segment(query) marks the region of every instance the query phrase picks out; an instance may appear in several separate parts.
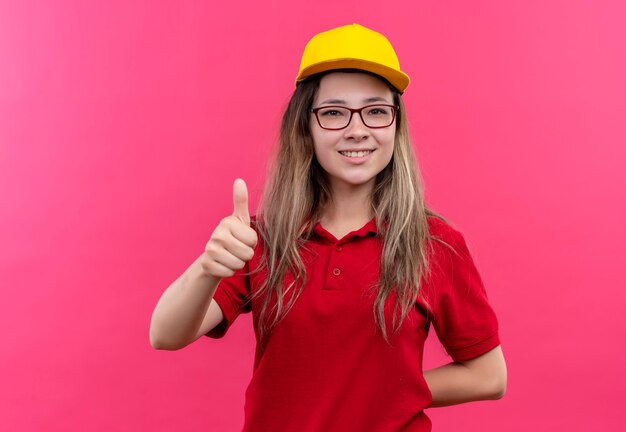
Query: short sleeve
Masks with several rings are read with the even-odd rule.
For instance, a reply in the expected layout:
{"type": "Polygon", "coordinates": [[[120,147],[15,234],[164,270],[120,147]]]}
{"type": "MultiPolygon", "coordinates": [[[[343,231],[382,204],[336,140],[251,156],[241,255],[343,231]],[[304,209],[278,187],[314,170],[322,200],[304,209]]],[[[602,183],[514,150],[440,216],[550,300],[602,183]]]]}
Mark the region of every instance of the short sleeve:
{"type": "Polygon", "coordinates": [[[243,269],[239,270],[232,276],[221,280],[217,287],[213,298],[219,306],[222,311],[224,318],[221,323],[205,334],[206,336],[217,339],[223,337],[227,331],[241,313],[247,313],[251,311],[250,302],[248,301],[250,290],[250,284],[249,267],[247,263],[243,269]]]}
{"type": "Polygon", "coordinates": [[[497,318],[489,303],[483,282],[468,249],[465,239],[461,233],[446,224],[447,228],[439,237],[451,246],[453,250],[445,245],[438,244],[439,253],[437,257],[435,283],[431,288],[429,305],[432,311],[432,322],[439,339],[450,356],[456,361],[466,361],[488,352],[500,344],[497,318]]]}

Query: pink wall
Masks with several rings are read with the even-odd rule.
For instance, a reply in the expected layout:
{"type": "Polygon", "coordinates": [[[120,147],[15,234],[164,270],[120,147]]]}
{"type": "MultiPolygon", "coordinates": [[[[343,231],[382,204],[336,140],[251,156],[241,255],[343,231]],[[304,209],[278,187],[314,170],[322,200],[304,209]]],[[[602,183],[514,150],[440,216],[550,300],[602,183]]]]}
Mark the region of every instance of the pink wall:
{"type": "MultiPolygon", "coordinates": [[[[428,411],[438,431],[561,431],[624,430],[626,255],[626,125],[626,9],[621,1],[410,1],[387,3],[360,0],[337,2],[219,2],[219,9],[205,2],[101,1],[0,1],[0,269],[2,277],[0,368],[0,429],[36,431],[238,430],[242,423],[243,394],[252,369],[253,339],[249,316],[243,317],[223,341],[204,339],[179,352],[154,351],[147,340],[151,312],[164,289],[201,253],[216,223],[231,210],[231,183],[236,176],[245,177],[256,203],[281,112],[290,94],[304,44],[315,32],[355,21],[387,34],[413,80],[405,97],[431,205],[456,223],[466,236],[500,319],[503,346],[509,367],[509,391],[503,400],[428,411]]],[[[446,360],[434,341],[429,346],[429,366],[446,360]]]]}

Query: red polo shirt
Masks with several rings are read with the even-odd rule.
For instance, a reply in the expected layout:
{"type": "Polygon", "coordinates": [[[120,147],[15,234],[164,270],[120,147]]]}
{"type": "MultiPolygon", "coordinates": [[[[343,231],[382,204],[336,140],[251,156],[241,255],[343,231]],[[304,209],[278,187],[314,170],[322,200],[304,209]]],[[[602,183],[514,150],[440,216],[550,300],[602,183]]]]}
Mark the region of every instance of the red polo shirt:
{"type": "MultiPolygon", "coordinates": [[[[497,318],[488,303],[482,282],[461,233],[436,217],[429,217],[429,233],[451,245],[457,253],[435,240],[431,261],[431,275],[422,288],[422,295],[428,300],[433,312],[431,319],[426,318],[422,300],[418,300],[398,333],[391,333],[391,346],[384,341],[373,319],[374,295],[366,288],[378,281],[382,240],[376,236],[375,220],[338,240],[318,223],[312,237],[301,251],[307,272],[307,282],[301,295],[285,318],[274,328],[264,350],[257,345],[252,378],[246,392],[244,431],[262,432],[299,431],[347,432],[352,431],[430,431],[431,423],[423,410],[430,405],[432,398],[422,374],[423,347],[431,323],[446,350],[455,361],[468,360],[483,354],[499,345],[497,318]]],[[[221,338],[240,313],[258,313],[262,304],[259,300],[245,306],[246,295],[260,284],[263,273],[243,274],[257,267],[262,245],[258,243],[254,257],[245,268],[220,283],[213,297],[224,313],[224,321],[206,335],[213,338],[221,338]]],[[[387,328],[391,327],[392,301],[386,306],[387,328]]]]}

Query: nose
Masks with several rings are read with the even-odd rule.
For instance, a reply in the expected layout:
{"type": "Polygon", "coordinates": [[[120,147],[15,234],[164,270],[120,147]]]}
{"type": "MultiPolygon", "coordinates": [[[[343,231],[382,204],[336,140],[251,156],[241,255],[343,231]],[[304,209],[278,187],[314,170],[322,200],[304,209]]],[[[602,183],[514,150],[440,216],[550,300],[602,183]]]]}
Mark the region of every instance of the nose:
{"type": "Polygon", "coordinates": [[[356,141],[360,141],[364,139],[367,139],[370,134],[370,130],[363,122],[360,114],[355,112],[352,117],[348,125],[345,130],[344,138],[351,139],[356,141]]]}

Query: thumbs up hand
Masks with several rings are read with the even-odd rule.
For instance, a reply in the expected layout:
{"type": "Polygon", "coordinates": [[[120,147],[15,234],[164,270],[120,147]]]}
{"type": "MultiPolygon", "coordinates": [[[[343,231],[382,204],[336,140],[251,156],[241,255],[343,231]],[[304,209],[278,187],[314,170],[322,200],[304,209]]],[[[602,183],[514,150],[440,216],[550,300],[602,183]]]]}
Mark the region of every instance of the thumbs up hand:
{"type": "Polygon", "coordinates": [[[258,238],[256,231],[250,227],[250,218],[248,206],[248,196],[246,184],[242,179],[236,179],[233,185],[233,203],[234,209],[233,214],[222,219],[214,231],[206,246],[201,261],[202,270],[208,275],[218,278],[231,277],[237,270],[242,269],[245,265],[254,255],[254,248],[257,244],[258,238]]]}

